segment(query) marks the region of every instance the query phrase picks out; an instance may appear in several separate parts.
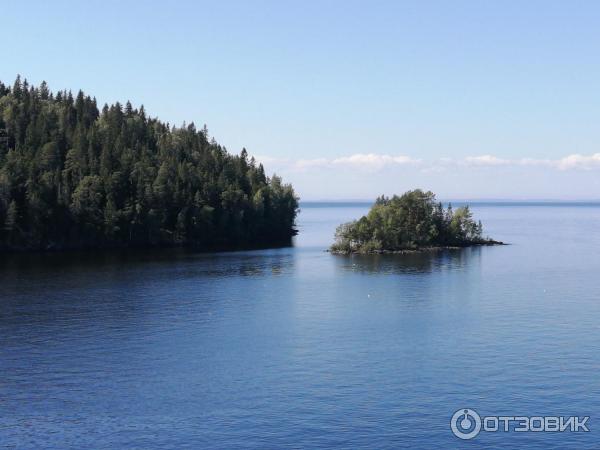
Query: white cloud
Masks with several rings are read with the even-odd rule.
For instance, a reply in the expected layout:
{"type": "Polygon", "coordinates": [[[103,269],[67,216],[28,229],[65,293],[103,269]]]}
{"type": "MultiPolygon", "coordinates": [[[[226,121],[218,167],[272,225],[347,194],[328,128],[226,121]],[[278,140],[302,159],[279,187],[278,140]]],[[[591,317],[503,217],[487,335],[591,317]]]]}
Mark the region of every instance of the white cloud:
{"type": "Polygon", "coordinates": [[[505,159],[501,158],[491,155],[483,155],[479,156],[474,156],[466,157],[464,161],[465,165],[482,166],[493,166],[510,165],[512,161],[505,159]]]}
{"type": "Polygon", "coordinates": [[[578,154],[573,154],[558,160],[557,167],[562,170],[575,169],[582,169],[589,170],[600,166],[600,153],[596,153],[589,156],[586,156],[578,154]]]}
{"type": "Polygon", "coordinates": [[[324,167],[329,165],[330,161],[325,158],[316,158],[314,159],[301,159],[296,161],[294,165],[295,168],[303,170],[303,169],[307,169],[319,167],[324,167]]]}
{"type": "Polygon", "coordinates": [[[396,165],[417,164],[421,161],[404,155],[397,155],[377,154],[373,153],[363,154],[358,153],[348,156],[337,158],[332,161],[332,164],[337,165],[354,166],[354,167],[374,169],[375,170],[379,170],[388,165],[396,165]]]}
{"type": "Polygon", "coordinates": [[[256,160],[268,166],[272,170],[282,170],[303,171],[320,168],[322,169],[341,168],[374,172],[380,171],[386,167],[401,166],[418,166],[422,172],[441,172],[451,167],[459,166],[476,168],[495,167],[511,167],[534,166],[564,171],[569,170],[591,170],[600,167],[600,153],[588,155],[573,154],[557,159],[539,159],[526,157],[517,159],[508,159],[488,154],[467,157],[459,159],[444,157],[426,161],[405,155],[395,155],[371,153],[358,153],[334,158],[295,159],[264,156],[255,156],[256,160]]]}
{"type": "Polygon", "coordinates": [[[537,166],[553,168],[561,170],[581,169],[585,170],[589,170],[600,167],[600,152],[590,155],[573,154],[557,159],[546,159],[524,158],[510,160],[501,158],[491,155],[487,155],[465,158],[466,165],[483,166],[537,166]]]}
{"type": "Polygon", "coordinates": [[[301,171],[318,168],[339,168],[343,167],[374,171],[380,170],[387,166],[396,165],[417,164],[421,161],[404,155],[393,155],[369,153],[367,154],[358,153],[351,155],[328,159],[328,158],[301,159],[293,160],[282,158],[263,157],[257,156],[256,160],[274,167],[284,168],[301,171]]]}

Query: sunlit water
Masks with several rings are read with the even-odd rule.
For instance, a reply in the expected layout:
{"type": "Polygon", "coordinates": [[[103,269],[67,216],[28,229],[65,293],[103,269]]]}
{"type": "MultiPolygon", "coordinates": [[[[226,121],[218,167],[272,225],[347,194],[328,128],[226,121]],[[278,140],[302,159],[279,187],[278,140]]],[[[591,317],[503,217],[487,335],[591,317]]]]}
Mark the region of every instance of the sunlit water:
{"type": "Polygon", "coordinates": [[[368,205],[305,205],[299,217],[300,234],[294,248],[213,254],[171,251],[122,254],[3,256],[0,265],[0,448],[218,448],[222,449],[343,448],[599,448],[600,435],[600,206],[517,206],[479,205],[472,208],[491,236],[513,245],[416,255],[342,257],[325,253],[337,224],[365,213],[368,205]],[[452,435],[449,424],[453,412],[466,406],[484,415],[589,415],[590,433],[482,433],[472,441],[461,441],[452,435]]]}

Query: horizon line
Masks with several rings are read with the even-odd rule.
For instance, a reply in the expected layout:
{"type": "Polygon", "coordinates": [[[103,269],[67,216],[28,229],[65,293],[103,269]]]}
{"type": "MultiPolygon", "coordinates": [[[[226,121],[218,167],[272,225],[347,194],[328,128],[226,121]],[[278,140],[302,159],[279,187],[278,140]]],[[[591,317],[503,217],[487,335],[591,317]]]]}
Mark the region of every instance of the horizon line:
{"type": "MultiPolygon", "coordinates": [[[[442,198],[437,200],[443,203],[454,202],[493,203],[570,203],[574,204],[583,203],[596,203],[600,204],[600,198],[584,199],[570,199],[548,198],[527,198],[523,199],[507,198],[442,198]]],[[[359,199],[355,198],[345,199],[305,199],[300,198],[300,203],[373,203],[376,199],[359,199]]]]}

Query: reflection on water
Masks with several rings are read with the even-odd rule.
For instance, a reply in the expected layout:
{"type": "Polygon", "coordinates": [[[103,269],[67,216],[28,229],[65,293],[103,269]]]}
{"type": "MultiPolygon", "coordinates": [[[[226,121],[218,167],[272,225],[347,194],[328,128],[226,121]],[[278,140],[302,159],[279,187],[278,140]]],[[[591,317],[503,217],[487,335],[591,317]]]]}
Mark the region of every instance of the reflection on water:
{"type": "Polygon", "coordinates": [[[269,274],[282,274],[290,269],[293,259],[290,248],[242,252],[203,253],[190,250],[173,248],[174,249],[162,249],[83,252],[10,254],[0,259],[0,280],[35,276],[36,280],[42,277],[55,277],[62,272],[70,277],[90,275],[90,279],[98,280],[100,275],[119,274],[123,276],[134,275],[143,271],[158,269],[152,277],[169,277],[176,273],[178,277],[210,277],[249,276],[269,274]]]}
{"type": "Polygon", "coordinates": [[[462,249],[445,249],[437,251],[412,252],[399,254],[337,255],[339,267],[343,270],[362,273],[391,274],[403,274],[430,273],[435,271],[454,270],[463,270],[469,264],[477,264],[481,254],[481,247],[473,247],[462,249]]]}

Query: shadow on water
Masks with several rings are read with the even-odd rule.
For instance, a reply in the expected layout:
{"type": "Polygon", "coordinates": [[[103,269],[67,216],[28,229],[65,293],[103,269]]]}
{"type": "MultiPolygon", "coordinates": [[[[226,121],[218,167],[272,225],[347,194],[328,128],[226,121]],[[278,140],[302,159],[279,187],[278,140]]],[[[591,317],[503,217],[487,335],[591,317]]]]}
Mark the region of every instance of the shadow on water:
{"type": "Polygon", "coordinates": [[[65,290],[81,292],[92,289],[135,291],[150,286],[164,286],[160,283],[166,280],[178,286],[208,282],[239,277],[266,277],[279,276],[292,270],[293,262],[293,255],[290,249],[278,249],[215,253],[200,253],[182,249],[175,249],[120,251],[13,254],[0,259],[0,299],[19,297],[43,298],[52,292],[60,292],[65,290]]]}
{"type": "Polygon", "coordinates": [[[375,274],[422,274],[445,271],[457,271],[464,270],[470,265],[477,264],[480,258],[481,252],[481,247],[458,249],[447,249],[436,251],[416,252],[412,253],[396,254],[336,255],[340,269],[358,273],[375,274]]]}
{"type": "MultiPolygon", "coordinates": [[[[58,332],[65,323],[71,324],[73,329],[101,330],[108,328],[126,328],[132,324],[150,322],[159,317],[190,315],[201,318],[205,312],[211,310],[213,302],[225,294],[250,285],[257,290],[262,284],[251,279],[281,278],[292,271],[294,260],[290,249],[279,249],[213,253],[200,253],[182,249],[140,250],[129,251],[83,252],[13,254],[0,260],[0,329],[13,329],[13,336],[21,336],[31,325],[58,332]]],[[[169,328],[170,319],[163,324],[154,324],[156,329],[169,328]]]]}

